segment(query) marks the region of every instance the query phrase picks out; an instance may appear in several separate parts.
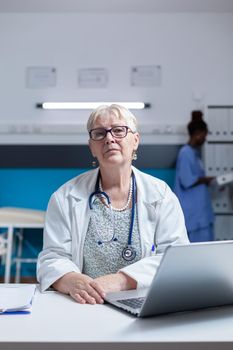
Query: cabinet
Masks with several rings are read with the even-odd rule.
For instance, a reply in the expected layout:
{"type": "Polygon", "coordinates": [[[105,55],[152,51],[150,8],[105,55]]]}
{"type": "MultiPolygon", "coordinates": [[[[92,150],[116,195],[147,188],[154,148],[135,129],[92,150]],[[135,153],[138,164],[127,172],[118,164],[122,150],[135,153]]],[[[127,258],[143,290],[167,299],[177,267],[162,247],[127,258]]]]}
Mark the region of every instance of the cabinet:
{"type": "MultiPolygon", "coordinates": [[[[204,159],[206,174],[209,176],[217,176],[226,173],[233,172],[233,106],[208,106],[207,115],[207,120],[209,132],[207,140],[204,149],[204,159]]],[[[215,223],[215,240],[233,239],[233,184],[222,187],[214,186],[210,188],[212,199],[212,203],[216,218],[215,223]]]]}

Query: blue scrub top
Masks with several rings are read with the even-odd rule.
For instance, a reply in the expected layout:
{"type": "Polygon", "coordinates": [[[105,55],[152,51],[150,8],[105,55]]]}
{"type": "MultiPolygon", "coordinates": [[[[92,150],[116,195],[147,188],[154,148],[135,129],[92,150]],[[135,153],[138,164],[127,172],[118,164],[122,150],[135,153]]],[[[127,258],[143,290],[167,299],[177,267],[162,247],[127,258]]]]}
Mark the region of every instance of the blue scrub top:
{"type": "Polygon", "coordinates": [[[188,145],[184,145],[181,149],[178,155],[176,169],[176,173],[174,191],[179,199],[182,208],[184,213],[185,220],[187,231],[191,231],[207,227],[214,222],[214,216],[208,186],[204,184],[197,185],[193,187],[191,186],[197,182],[199,178],[205,176],[204,168],[198,150],[188,145]]]}

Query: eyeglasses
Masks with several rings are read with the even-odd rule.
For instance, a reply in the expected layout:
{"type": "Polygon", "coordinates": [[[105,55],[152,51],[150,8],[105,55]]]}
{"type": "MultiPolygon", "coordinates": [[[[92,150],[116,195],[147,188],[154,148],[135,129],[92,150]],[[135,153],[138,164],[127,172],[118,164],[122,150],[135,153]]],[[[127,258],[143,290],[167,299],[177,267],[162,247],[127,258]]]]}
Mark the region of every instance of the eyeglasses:
{"type": "Polygon", "coordinates": [[[89,134],[91,139],[95,141],[99,141],[104,139],[109,131],[113,137],[116,138],[125,138],[128,133],[133,131],[127,126],[115,126],[109,129],[102,128],[98,128],[90,130],[89,134]]]}

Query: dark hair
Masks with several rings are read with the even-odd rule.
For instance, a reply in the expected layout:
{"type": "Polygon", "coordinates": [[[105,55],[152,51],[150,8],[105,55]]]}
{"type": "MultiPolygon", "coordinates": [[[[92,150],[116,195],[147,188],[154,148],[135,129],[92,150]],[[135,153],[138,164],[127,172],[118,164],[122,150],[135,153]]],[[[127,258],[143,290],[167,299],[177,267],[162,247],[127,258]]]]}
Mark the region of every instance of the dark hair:
{"type": "Polygon", "coordinates": [[[208,128],[206,123],[203,119],[203,112],[200,110],[195,110],[191,112],[191,120],[188,124],[187,128],[188,128],[189,135],[191,136],[197,131],[208,131],[208,128]]]}

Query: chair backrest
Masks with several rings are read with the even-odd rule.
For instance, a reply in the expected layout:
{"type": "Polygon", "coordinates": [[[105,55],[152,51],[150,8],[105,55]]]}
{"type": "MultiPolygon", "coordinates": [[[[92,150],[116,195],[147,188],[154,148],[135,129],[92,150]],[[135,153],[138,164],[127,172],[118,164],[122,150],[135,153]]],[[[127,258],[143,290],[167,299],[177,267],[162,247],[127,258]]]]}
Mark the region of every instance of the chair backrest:
{"type": "Polygon", "coordinates": [[[1,233],[0,236],[0,256],[6,255],[7,251],[7,238],[6,240],[7,233],[1,233]]]}

